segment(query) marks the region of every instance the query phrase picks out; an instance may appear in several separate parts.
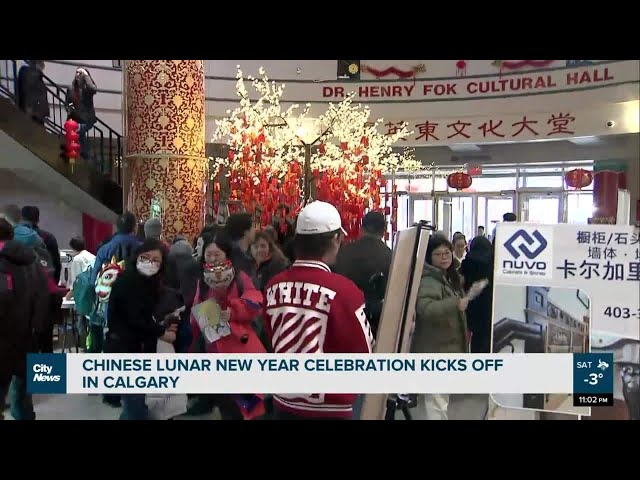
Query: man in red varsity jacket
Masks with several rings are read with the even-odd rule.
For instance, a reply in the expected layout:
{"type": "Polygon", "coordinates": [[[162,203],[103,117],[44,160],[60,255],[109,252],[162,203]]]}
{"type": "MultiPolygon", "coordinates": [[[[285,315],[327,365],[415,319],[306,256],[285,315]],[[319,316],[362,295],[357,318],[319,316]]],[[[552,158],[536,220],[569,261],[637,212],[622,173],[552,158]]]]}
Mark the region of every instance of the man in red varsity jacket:
{"type": "MultiPolygon", "coordinates": [[[[264,327],[275,353],[372,353],[373,337],[364,310],[364,295],[352,281],[331,271],[328,265],[334,263],[345,232],[342,228],[340,216],[336,208],[328,203],[316,201],[309,204],[300,212],[297,222],[294,244],[296,259],[291,268],[275,276],[266,286],[266,298],[264,310],[264,327]]],[[[279,394],[273,396],[276,419],[352,419],[352,405],[357,396],[353,394],[318,393],[311,395],[294,394],[290,395],[279,394]]]]}

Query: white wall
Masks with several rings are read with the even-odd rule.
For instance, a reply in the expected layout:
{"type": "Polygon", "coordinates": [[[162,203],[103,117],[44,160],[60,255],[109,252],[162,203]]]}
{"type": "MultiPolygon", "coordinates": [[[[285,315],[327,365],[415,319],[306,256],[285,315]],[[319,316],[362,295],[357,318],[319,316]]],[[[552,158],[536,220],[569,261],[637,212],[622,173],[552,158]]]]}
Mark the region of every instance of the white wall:
{"type": "MultiPolygon", "coordinates": [[[[591,106],[638,100],[637,83],[627,83],[638,79],[638,61],[606,63],[613,79],[605,83],[589,82],[564,88],[563,93],[552,93],[563,86],[558,79],[558,89],[535,90],[533,95],[491,94],[494,98],[470,99],[461,95],[445,99],[415,94],[408,98],[360,98],[359,100],[370,105],[374,117],[411,120],[426,116],[433,118],[484,116],[492,113],[519,114],[526,112],[545,112],[557,109],[587,108],[591,106]]],[[[211,138],[215,130],[215,119],[225,114],[226,110],[237,106],[238,100],[235,94],[235,81],[236,65],[240,64],[245,74],[257,75],[258,68],[263,65],[271,78],[286,82],[286,89],[283,104],[285,108],[292,102],[299,103],[312,102],[311,113],[317,115],[324,111],[328,102],[337,99],[323,96],[323,88],[330,84],[318,82],[333,81],[331,85],[344,87],[345,91],[359,91],[361,86],[395,85],[408,88],[416,83],[412,80],[389,80],[371,81],[371,77],[363,73],[362,82],[336,82],[336,60],[293,60],[289,61],[271,60],[206,60],[205,65],[207,78],[206,85],[207,137],[211,138]]],[[[52,60],[47,63],[46,72],[53,80],[63,85],[71,83],[77,65],[87,65],[99,89],[95,102],[99,117],[116,130],[121,132],[122,116],[122,71],[112,68],[110,60],[52,60]]],[[[425,81],[464,84],[474,75],[486,75],[481,81],[499,81],[514,72],[503,74],[487,60],[469,60],[465,79],[456,76],[455,60],[388,61],[363,61],[361,63],[383,68],[392,65],[403,68],[422,63],[427,65],[426,73],[419,75],[414,91],[423,90],[425,81]]],[[[536,70],[535,76],[547,71],[560,78],[566,77],[565,60],[557,60],[550,69],[536,70]]],[[[605,67],[579,67],[575,72],[590,68],[606,68],[605,67]]],[[[516,71],[526,75],[530,69],[516,71]]]]}
{"type": "Polygon", "coordinates": [[[0,205],[15,204],[21,207],[28,205],[37,206],[40,210],[40,227],[50,232],[56,237],[60,249],[67,249],[69,240],[75,236],[82,236],[82,213],[44,191],[5,170],[0,175],[0,205]]]}

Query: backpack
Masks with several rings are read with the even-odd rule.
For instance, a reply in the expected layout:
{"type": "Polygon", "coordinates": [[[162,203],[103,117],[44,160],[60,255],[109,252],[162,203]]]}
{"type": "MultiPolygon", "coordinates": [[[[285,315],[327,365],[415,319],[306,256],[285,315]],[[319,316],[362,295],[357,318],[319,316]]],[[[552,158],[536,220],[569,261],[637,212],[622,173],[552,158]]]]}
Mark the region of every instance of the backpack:
{"type": "Polygon", "coordinates": [[[85,316],[89,316],[93,311],[95,307],[96,294],[95,289],[95,285],[91,280],[91,275],[92,269],[89,268],[77,276],[73,284],[73,294],[75,302],[75,309],[78,314],[85,316]]]}
{"type": "Polygon", "coordinates": [[[39,263],[44,270],[48,277],[53,278],[57,286],[57,284],[59,279],[55,279],[55,269],[50,255],[44,244],[38,244],[33,247],[37,257],[37,263],[39,263]]]}
{"type": "MultiPolygon", "coordinates": [[[[102,270],[105,265],[98,265],[98,274],[95,283],[86,287],[93,289],[93,303],[94,307],[90,309],[88,314],[90,325],[97,326],[105,326],[107,321],[107,304],[96,302],[97,298],[96,291],[102,270]]],[[[110,253],[106,258],[105,263],[108,264],[124,262],[133,254],[135,248],[132,244],[123,245],[123,243],[119,243],[116,248],[110,248],[110,253]]],[[[87,292],[87,305],[91,294],[87,292]]],[[[76,294],[74,289],[74,298],[76,294]]],[[[80,313],[77,307],[76,310],[80,313]]]]}
{"type": "Polygon", "coordinates": [[[133,254],[134,249],[130,243],[128,243],[125,245],[121,242],[109,258],[114,258],[118,262],[123,261],[127,261],[133,254]]]}

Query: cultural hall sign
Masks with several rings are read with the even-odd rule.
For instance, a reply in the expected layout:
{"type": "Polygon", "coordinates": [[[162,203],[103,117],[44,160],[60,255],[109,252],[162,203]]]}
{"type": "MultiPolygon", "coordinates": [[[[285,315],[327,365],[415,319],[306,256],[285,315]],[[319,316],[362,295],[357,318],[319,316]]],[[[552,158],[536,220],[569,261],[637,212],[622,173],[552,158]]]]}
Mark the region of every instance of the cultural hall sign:
{"type": "Polygon", "coordinates": [[[414,80],[378,81],[330,83],[322,83],[318,87],[321,91],[321,98],[328,100],[339,100],[353,90],[356,94],[356,99],[366,103],[431,101],[505,97],[565,92],[639,82],[638,60],[627,61],[605,61],[589,65],[581,65],[574,68],[566,67],[515,73],[508,72],[497,75],[480,75],[458,78],[418,78],[414,80]]]}

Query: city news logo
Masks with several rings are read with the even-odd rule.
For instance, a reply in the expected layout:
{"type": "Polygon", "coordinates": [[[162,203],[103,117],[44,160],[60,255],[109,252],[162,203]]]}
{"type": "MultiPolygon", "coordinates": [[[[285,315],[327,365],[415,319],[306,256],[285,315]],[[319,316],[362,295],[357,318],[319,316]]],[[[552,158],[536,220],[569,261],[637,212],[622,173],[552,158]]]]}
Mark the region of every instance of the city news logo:
{"type": "Polygon", "coordinates": [[[31,394],[45,394],[66,393],[66,354],[48,353],[46,354],[27,354],[27,392],[31,394]]]}
{"type": "Polygon", "coordinates": [[[503,250],[500,263],[502,275],[523,277],[548,278],[552,276],[552,260],[553,250],[551,245],[552,233],[552,227],[532,227],[528,228],[504,226],[502,232],[508,239],[502,243],[503,250]]]}

